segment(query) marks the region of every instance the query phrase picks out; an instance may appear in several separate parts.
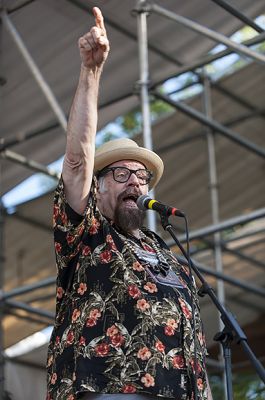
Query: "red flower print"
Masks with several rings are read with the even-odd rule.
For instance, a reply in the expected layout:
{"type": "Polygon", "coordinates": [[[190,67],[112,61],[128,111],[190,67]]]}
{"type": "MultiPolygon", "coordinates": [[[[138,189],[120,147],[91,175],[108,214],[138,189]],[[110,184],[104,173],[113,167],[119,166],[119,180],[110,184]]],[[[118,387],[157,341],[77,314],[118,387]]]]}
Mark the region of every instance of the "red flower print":
{"type": "Polygon", "coordinates": [[[197,386],[200,391],[202,391],[204,387],[204,386],[203,382],[201,378],[198,378],[197,381],[197,386]]]}
{"type": "Polygon", "coordinates": [[[92,327],[96,325],[97,324],[97,320],[93,318],[88,318],[86,322],[86,327],[92,327]]]}
{"type": "Polygon", "coordinates": [[[137,301],[137,308],[141,311],[145,311],[150,308],[150,304],[144,299],[141,299],[137,301]]]}
{"type": "Polygon", "coordinates": [[[148,291],[149,293],[153,293],[158,291],[157,288],[156,284],[149,282],[147,282],[145,286],[144,284],[144,289],[148,291]]]}
{"type": "Polygon", "coordinates": [[[81,313],[80,310],[76,309],[73,311],[72,318],[72,322],[75,322],[79,317],[81,313]]]}
{"type": "Polygon", "coordinates": [[[136,388],[132,385],[128,384],[129,385],[126,385],[122,388],[122,392],[125,393],[134,393],[136,392],[136,388]]]}
{"type": "Polygon", "coordinates": [[[67,224],[67,216],[65,212],[62,212],[61,215],[61,220],[64,226],[65,225],[67,224]]]}
{"type": "Polygon", "coordinates": [[[110,261],[112,257],[111,251],[107,250],[103,251],[100,255],[100,260],[102,263],[106,263],[110,262],[110,261]]]}
{"type": "Polygon", "coordinates": [[[90,254],[91,254],[91,248],[88,246],[84,246],[82,250],[82,255],[86,256],[90,254]]]}
{"type": "Polygon", "coordinates": [[[141,296],[141,292],[137,286],[135,285],[130,285],[128,288],[128,292],[130,296],[134,299],[136,299],[140,297],[141,296]]]}
{"type": "Polygon", "coordinates": [[[78,231],[78,235],[82,235],[82,234],[84,230],[84,225],[83,224],[79,226],[78,231]]]}
{"type": "Polygon", "coordinates": [[[187,319],[191,319],[192,315],[190,310],[189,309],[187,304],[183,299],[179,298],[179,300],[181,307],[182,310],[187,319]]]}
{"type": "Polygon", "coordinates": [[[149,245],[144,243],[143,246],[143,248],[147,251],[152,253],[156,253],[154,249],[150,246],[149,245]]]}
{"type": "Polygon", "coordinates": [[[184,368],[185,364],[184,359],[182,356],[178,355],[172,358],[172,362],[173,368],[177,369],[184,368]]]}
{"type": "Polygon", "coordinates": [[[114,325],[113,325],[107,329],[106,335],[109,337],[111,337],[119,333],[119,332],[118,328],[114,325]]]}
{"type": "Polygon", "coordinates": [[[111,249],[111,250],[116,251],[117,249],[117,248],[115,244],[111,235],[109,233],[106,237],[106,241],[109,245],[111,249]]]}
{"type": "Polygon", "coordinates": [[[53,373],[51,379],[51,384],[54,385],[56,383],[57,379],[57,374],[55,373],[53,373]]]}
{"type": "Polygon", "coordinates": [[[58,346],[60,343],[60,337],[58,336],[56,336],[55,342],[55,346],[58,346]]]}
{"type": "Polygon", "coordinates": [[[79,340],[79,345],[81,346],[85,346],[86,344],[86,343],[85,339],[82,335],[79,340]]]}
{"type": "Polygon", "coordinates": [[[91,225],[89,229],[89,234],[92,235],[97,233],[98,231],[98,227],[99,229],[100,224],[94,216],[92,219],[92,221],[91,225]]]}
{"type": "Polygon", "coordinates": [[[160,352],[164,352],[165,348],[164,344],[160,341],[158,341],[160,340],[156,341],[155,346],[156,349],[160,352]]]}
{"type": "Polygon", "coordinates": [[[66,341],[67,345],[72,345],[74,341],[74,335],[73,331],[69,331],[69,333],[67,335],[66,341]]]}
{"type": "Polygon", "coordinates": [[[71,233],[67,233],[66,239],[68,244],[70,245],[71,244],[75,241],[75,236],[70,234],[71,233]]]}
{"type": "Polygon", "coordinates": [[[165,335],[169,336],[173,336],[175,334],[175,330],[170,326],[165,326],[164,331],[165,335]]]}
{"type": "Polygon", "coordinates": [[[89,314],[89,317],[93,319],[97,319],[101,317],[101,313],[99,309],[92,309],[89,314]]]}
{"type": "Polygon", "coordinates": [[[57,218],[59,214],[59,206],[56,204],[55,204],[53,209],[53,213],[54,219],[58,219],[57,218]]]}
{"type": "Polygon", "coordinates": [[[144,270],[144,267],[137,261],[136,260],[133,264],[133,270],[140,272],[144,270]]]}
{"type": "Polygon", "coordinates": [[[107,355],[109,351],[110,348],[108,344],[106,343],[102,343],[98,345],[95,348],[95,349],[97,356],[99,356],[103,357],[107,355]]]}
{"type": "Polygon", "coordinates": [[[178,325],[178,322],[174,319],[170,318],[169,320],[168,318],[166,325],[174,329],[176,329],[178,325]]]}
{"type": "Polygon", "coordinates": [[[148,373],[146,373],[145,376],[144,375],[141,379],[141,382],[145,384],[143,385],[146,387],[154,386],[155,384],[155,382],[153,376],[152,376],[148,373]]]}
{"type": "Polygon", "coordinates": [[[121,334],[118,334],[114,335],[110,338],[111,342],[111,344],[115,347],[120,347],[124,342],[124,338],[121,334]]]}
{"type": "MultiPolygon", "coordinates": [[[[202,369],[200,365],[198,360],[197,359],[196,367],[197,373],[199,373],[203,370],[202,369]]],[[[190,363],[192,367],[194,372],[195,372],[195,360],[194,358],[190,360],[190,363]]]]}
{"type": "Polygon", "coordinates": [[[64,291],[62,287],[58,287],[57,290],[57,298],[60,299],[63,297],[64,291]]]}
{"type": "Polygon", "coordinates": [[[62,249],[62,245],[60,243],[56,242],[55,243],[55,249],[57,253],[60,253],[62,249]]]}
{"type": "Polygon", "coordinates": [[[80,282],[79,287],[77,291],[80,295],[82,295],[87,291],[87,287],[86,283],[81,283],[80,282]]]}
{"type": "Polygon", "coordinates": [[[144,347],[140,349],[139,350],[137,354],[138,355],[136,356],[142,360],[147,360],[151,357],[151,353],[149,349],[147,348],[149,347],[144,347]]]}

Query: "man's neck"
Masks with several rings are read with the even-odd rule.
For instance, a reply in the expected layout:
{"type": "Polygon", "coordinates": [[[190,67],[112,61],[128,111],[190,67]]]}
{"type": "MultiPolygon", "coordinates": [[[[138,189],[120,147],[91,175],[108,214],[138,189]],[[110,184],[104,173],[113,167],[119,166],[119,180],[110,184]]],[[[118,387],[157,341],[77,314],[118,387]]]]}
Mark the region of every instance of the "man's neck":
{"type": "Polygon", "coordinates": [[[131,236],[132,235],[138,239],[142,238],[141,237],[140,233],[140,229],[136,229],[128,232],[131,236]]]}

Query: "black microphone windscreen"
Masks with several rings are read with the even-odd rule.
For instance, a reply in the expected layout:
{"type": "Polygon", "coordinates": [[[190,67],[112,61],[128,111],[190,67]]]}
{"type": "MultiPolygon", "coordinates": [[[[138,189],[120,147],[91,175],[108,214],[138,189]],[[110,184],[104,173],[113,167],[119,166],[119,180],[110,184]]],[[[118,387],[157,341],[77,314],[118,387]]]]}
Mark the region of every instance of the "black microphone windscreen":
{"type": "Polygon", "coordinates": [[[145,201],[147,200],[151,200],[151,198],[147,195],[142,195],[140,196],[139,196],[136,202],[137,205],[140,210],[144,211],[148,208],[145,205],[145,201]]]}

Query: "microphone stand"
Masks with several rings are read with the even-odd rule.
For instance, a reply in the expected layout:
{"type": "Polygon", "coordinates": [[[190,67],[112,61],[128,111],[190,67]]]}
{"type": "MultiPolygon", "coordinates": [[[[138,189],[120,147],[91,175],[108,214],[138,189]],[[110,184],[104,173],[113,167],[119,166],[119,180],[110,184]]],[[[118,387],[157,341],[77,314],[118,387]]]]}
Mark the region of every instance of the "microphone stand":
{"type": "Polygon", "coordinates": [[[161,212],[160,215],[162,225],[165,231],[169,232],[175,242],[180,249],[192,269],[202,284],[197,294],[202,297],[206,294],[208,295],[220,313],[220,317],[224,325],[222,332],[218,332],[214,337],[214,340],[220,342],[222,346],[224,355],[227,392],[227,400],[233,400],[232,385],[231,358],[231,343],[235,340],[237,344],[241,344],[243,348],[255,369],[261,379],[265,384],[265,370],[250,348],[247,342],[247,338],[237,321],[231,312],[227,311],[219,301],[215,293],[212,288],[207,282],[189,256],[186,251],[177,238],[172,227],[168,220],[168,216],[161,212]]]}

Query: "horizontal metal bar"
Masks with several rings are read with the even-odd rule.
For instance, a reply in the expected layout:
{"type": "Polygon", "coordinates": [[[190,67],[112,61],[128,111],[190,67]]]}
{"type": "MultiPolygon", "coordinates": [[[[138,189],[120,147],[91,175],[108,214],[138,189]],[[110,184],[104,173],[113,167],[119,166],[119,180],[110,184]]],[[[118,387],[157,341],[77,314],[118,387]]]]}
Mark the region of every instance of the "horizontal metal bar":
{"type": "MultiPolygon", "coordinates": [[[[222,231],[233,227],[240,224],[245,224],[256,219],[261,218],[265,216],[265,208],[261,208],[245,215],[237,216],[214,225],[210,225],[200,229],[189,232],[189,240],[199,239],[205,236],[211,235],[216,232],[222,231]]],[[[186,236],[187,235],[183,234],[178,237],[179,241],[184,242],[186,241],[186,236]]],[[[167,240],[167,245],[171,247],[175,245],[174,239],[167,240]]]]}
{"type": "Polygon", "coordinates": [[[251,27],[256,31],[260,33],[265,31],[260,27],[260,26],[253,21],[247,16],[238,10],[229,3],[224,0],[211,0],[214,2],[234,16],[238,18],[239,20],[243,22],[247,25],[251,27]]]}
{"type": "Polygon", "coordinates": [[[13,308],[22,310],[28,312],[28,313],[44,317],[48,319],[53,322],[54,322],[54,313],[49,311],[48,311],[33,307],[30,306],[25,303],[14,300],[10,300],[6,299],[5,302],[6,305],[13,308]]]}
{"type": "Polygon", "coordinates": [[[10,150],[4,150],[4,151],[0,153],[0,157],[4,158],[24,166],[34,171],[43,173],[44,174],[56,180],[60,179],[60,174],[54,171],[49,168],[44,166],[36,161],[30,160],[23,156],[10,150]]]}
{"type": "Polygon", "coordinates": [[[174,21],[188,28],[209,38],[219,43],[222,43],[236,52],[242,55],[252,59],[260,63],[265,64],[265,56],[262,54],[256,52],[241,44],[235,42],[225,36],[210,29],[196,22],[167,10],[164,8],[155,4],[151,4],[150,9],[157,14],[161,15],[174,21]]]}
{"type": "Polygon", "coordinates": [[[11,138],[5,139],[6,138],[1,138],[0,148],[0,152],[9,148],[13,146],[40,135],[45,134],[52,130],[56,128],[58,128],[59,124],[57,123],[53,123],[51,124],[46,126],[42,128],[26,133],[19,134],[11,138]]]}
{"type": "Polygon", "coordinates": [[[46,319],[39,317],[39,318],[35,316],[34,317],[24,313],[23,314],[18,310],[8,307],[8,309],[4,310],[5,315],[8,316],[13,316],[21,320],[27,321],[31,323],[43,325],[47,326],[51,325],[49,321],[47,323],[47,319],[46,319]]]}
{"type": "MultiPolygon", "coordinates": [[[[187,72],[192,72],[192,70],[195,74],[194,70],[201,67],[209,64],[219,59],[231,54],[233,52],[230,48],[226,48],[226,49],[221,51],[214,54],[208,54],[200,59],[189,65],[185,65],[178,69],[176,73],[167,78],[168,79],[176,78],[177,77],[187,72]]],[[[243,42],[241,43],[246,46],[250,46],[258,44],[264,41],[265,39],[265,32],[253,38],[243,42]]],[[[164,79],[160,81],[155,83],[154,86],[158,86],[162,84],[165,80],[166,79],[164,79]]]]}
{"type": "Polygon", "coordinates": [[[177,102],[171,99],[167,96],[155,90],[151,93],[156,97],[166,102],[187,115],[198,121],[204,125],[210,127],[215,131],[222,134],[222,135],[243,147],[251,151],[261,157],[265,159],[265,149],[255,144],[249,140],[240,136],[230,129],[226,127],[220,123],[212,119],[208,118],[202,113],[182,102],[177,102]]]}
{"type": "MultiPolygon", "coordinates": [[[[215,271],[209,267],[206,267],[200,263],[196,261],[192,260],[193,263],[200,271],[201,272],[214,277],[218,279],[220,279],[232,285],[240,288],[259,296],[265,297],[265,289],[256,286],[248,283],[248,284],[239,279],[233,278],[225,274],[215,271]]],[[[187,260],[183,257],[179,255],[175,254],[176,257],[179,262],[183,264],[187,264],[187,260]]]]}
{"type": "Polygon", "coordinates": [[[29,285],[25,285],[17,288],[15,288],[7,292],[4,292],[0,293],[0,300],[6,300],[16,296],[25,294],[29,292],[31,292],[38,289],[44,288],[48,286],[55,285],[56,279],[55,277],[51,277],[46,279],[45,279],[29,285]]]}
{"type": "Polygon", "coordinates": [[[15,12],[36,1],[37,0],[27,0],[25,1],[23,2],[25,3],[22,3],[11,9],[7,9],[7,13],[10,14],[15,12]]]}

